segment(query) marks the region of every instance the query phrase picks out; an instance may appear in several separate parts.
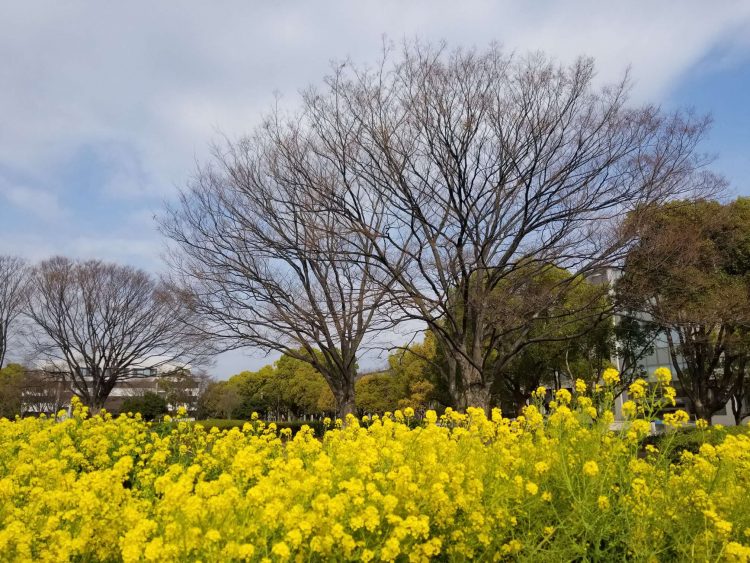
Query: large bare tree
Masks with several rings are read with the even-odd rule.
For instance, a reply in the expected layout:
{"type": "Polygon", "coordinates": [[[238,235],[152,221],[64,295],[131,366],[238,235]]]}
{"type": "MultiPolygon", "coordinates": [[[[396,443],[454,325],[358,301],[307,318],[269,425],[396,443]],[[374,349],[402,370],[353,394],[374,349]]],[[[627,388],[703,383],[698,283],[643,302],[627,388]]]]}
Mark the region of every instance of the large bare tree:
{"type": "Polygon", "coordinates": [[[8,348],[8,344],[12,334],[12,327],[23,311],[26,301],[29,285],[29,268],[23,259],[11,256],[0,256],[0,368],[3,367],[8,348]]]}
{"type": "Polygon", "coordinates": [[[627,80],[602,88],[594,87],[594,64],[589,58],[560,66],[539,55],[515,58],[493,47],[483,51],[453,51],[416,44],[406,46],[400,55],[386,54],[377,68],[359,68],[347,63],[337,67],[322,88],[307,91],[302,112],[290,129],[317,153],[316,161],[331,162],[345,186],[331,197],[331,207],[366,239],[359,255],[382,268],[405,317],[425,322],[446,354],[442,373],[456,405],[488,405],[491,386],[510,360],[527,345],[555,337],[532,330],[584,277],[619,262],[631,239],[619,224],[628,213],[633,221],[645,204],[721,189],[723,181],[702,170],[708,160],[695,150],[710,120],[683,112],[668,114],[653,106],[629,106],[627,80]],[[571,272],[543,294],[524,299],[526,283],[551,266],[571,272]],[[372,227],[370,203],[375,201],[384,208],[378,229],[372,227]]]}
{"type": "Polygon", "coordinates": [[[142,270],[96,260],[78,262],[61,256],[41,262],[33,270],[27,313],[33,324],[30,335],[40,370],[63,378],[86,404],[95,409],[101,408],[114,387],[125,380],[152,374],[149,370],[182,369],[185,365],[206,359],[211,349],[206,340],[197,336],[192,328],[196,324],[182,294],[142,270]]]}
{"type": "MultiPolygon", "coordinates": [[[[361,249],[373,246],[359,228],[354,229],[330,208],[330,201],[344,188],[338,162],[318,157],[321,150],[296,133],[293,123],[282,123],[277,114],[268,119],[254,135],[216,150],[214,160],[198,172],[195,181],[182,193],[178,205],[169,210],[162,223],[163,231],[175,244],[171,262],[180,284],[189,290],[195,311],[209,321],[211,336],[224,343],[226,349],[252,347],[266,352],[275,351],[309,363],[323,375],[332,391],[340,414],[353,413],[358,356],[373,342],[375,333],[387,320],[385,312],[389,285],[375,278],[382,273],[369,256],[359,259],[361,249]]],[[[373,230],[382,229],[376,201],[362,224],[373,230]]]]}

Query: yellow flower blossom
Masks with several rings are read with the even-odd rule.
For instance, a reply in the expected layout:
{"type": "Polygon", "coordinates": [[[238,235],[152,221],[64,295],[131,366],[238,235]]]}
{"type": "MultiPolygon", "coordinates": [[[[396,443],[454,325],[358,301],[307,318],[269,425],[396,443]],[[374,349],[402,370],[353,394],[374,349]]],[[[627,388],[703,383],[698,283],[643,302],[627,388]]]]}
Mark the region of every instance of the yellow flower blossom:
{"type": "Polygon", "coordinates": [[[613,386],[620,382],[620,377],[619,372],[613,368],[609,368],[604,371],[602,375],[602,379],[606,385],[613,386]]]}
{"type": "Polygon", "coordinates": [[[644,379],[638,378],[629,386],[628,391],[629,396],[633,399],[637,400],[645,398],[647,384],[644,379]]]}
{"type": "Polygon", "coordinates": [[[584,475],[591,477],[596,476],[599,472],[599,467],[597,463],[592,460],[588,460],[590,461],[585,462],[582,469],[584,475]]]}
{"type": "Polygon", "coordinates": [[[287,559],[291,553],[289,548],[285,542],[279,542],[274,545],[272,549],[272,553],[278,556],[283,559],[287,559]]]}
{"type": "Polygon", "coordinates": [[[555,398],[558,403],[562,405],[566,405],[570,403],[572,399],[570,392],[566,389],[559,389],[555,394],[555,398]]]}
{"type": "Polygon", "coordinates": [[[689,415],[683,410],[678,410],[673,413],[668,413],[664,415],[664,421],[665,425],[669,426],[674,428],[683,426],[689,422],[689,415]]]}
{"type": "Polygon", "coordinates": [[[622,407],[622,411],[623,415],[627,418],[634,418],[637,414],[637,406],[635,402],[631,400],[628,400],[623,403],[622,407]]]}
{"type": "Polygon", "coordinates": [[[672,379],[672,375],[670,369],[665,367],[659,367],[654,372],[654,376],[658,383],[662,385],[668,385],[672,379]]]}

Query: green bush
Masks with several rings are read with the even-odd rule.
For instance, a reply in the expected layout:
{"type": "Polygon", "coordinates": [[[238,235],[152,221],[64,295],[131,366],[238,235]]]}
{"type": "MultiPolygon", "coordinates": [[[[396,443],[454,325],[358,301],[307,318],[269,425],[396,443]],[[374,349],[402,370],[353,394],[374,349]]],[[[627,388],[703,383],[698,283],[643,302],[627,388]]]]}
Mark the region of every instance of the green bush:
{"type": "Polygon", "coordinates": [[[124,400],[122,407],[121,412],[126,412],[140,413],[143,418],[150,421],[155,419],[168,412],[168,405],[166,399],[153,392],[147,392],[140,396],[129,397],[124,400]]]}

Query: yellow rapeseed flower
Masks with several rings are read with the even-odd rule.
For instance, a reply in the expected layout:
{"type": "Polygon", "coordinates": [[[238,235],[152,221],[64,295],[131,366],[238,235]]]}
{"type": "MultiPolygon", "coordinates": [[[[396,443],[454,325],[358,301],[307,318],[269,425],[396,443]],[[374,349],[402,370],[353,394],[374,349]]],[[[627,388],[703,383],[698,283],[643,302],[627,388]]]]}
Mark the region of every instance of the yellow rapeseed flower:
{"type": "Polygon", "coordinates": [[[636,400],[643,399],[646,394],[646,388],[647,384],[642,378],[638,378],[630,385],[628,389],[628,393],[631,398],[636,400]]]}
{"type": "Polygon", "coordinates": [[[620,382],[620,378],[619,373],[615,368],[609,368],[604,371],[602,375],[602,379],[606,385],[613,386],[620,382]]]}
{"type": "Polygon", "coordinates": [[[582,470],[585,475],[591,477],[596,476],[599,472],[599,467],[597,463],[593,460],[589,460],[583,464],[582,470]]]}
{"type": "MultiPolygon", "coordinates": [[[[739,500],[750,494],[750,427],[729,434],[697,433],[713,439],[692,452],[675,453],[670,432],[657,447],[642,440],[650,433],[653,412],[660,412],[669,401],[671,387],[658,383],[643,396],[622,406],[629,420],[613,426],[612,390],[591,394],[560,392],[548,413],[533,403],[515,418],[504,418],[496,408],[489,417],[481,407],[461,412],[447,407],[439,420],[434,410],[416,424],[408,407],[389,416],[372,415],[366,425],[350,414],[343,423],[319,436],[304,424],[296,434],[253,417],[240,429],[207,429],[182,417],[172,424],[150,423],[138,415],[90,415],[76,399],[73,416],[0,419],[0,558],[4,561],[159,561],[404,560],[414,561],[479,559],[535,560],[608,559],[648,560],[656,552],[678,560],[742,560],[750,556],[742,542],[750,540],[750,512],[739,500]],[[583,543],[577,538],[605,533],[611,510],[620,528],[618,543],[583,543]]],[[[681,426],[689,416],[680,410],[664,419],[681,426]]]]}
{"type": "Polygon", "coordinates": [[[670,370],[666,367],[659,367],[654,372],[654,376],[658,383],[662,385],[668,385],[672,379],[672,375],[670,370]]]}
{"type": "Polygon", "coordinates": [[[635,402],[631,400],[627,400],[629,401],[624,402],[622,406],[622,411],[623,415],[627,418],[634,418],[637,414],[637,406],[635,402]]]}
{"type": "Polygon", "coordinates": [[[689,415],[683,410],[678,410],[673,413],[669,413],[664,415],[664,421],[665,425],[675,428],[680,427],[686,425],[689,421],[689,415]]]}

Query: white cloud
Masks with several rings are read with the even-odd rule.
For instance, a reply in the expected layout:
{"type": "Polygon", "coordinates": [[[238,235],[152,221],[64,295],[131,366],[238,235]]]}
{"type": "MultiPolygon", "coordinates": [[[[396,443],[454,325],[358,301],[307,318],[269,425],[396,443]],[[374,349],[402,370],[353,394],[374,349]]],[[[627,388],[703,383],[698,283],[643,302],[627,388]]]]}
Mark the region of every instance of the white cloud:
{"type": "Polygon", "coordinates": [[[148,181],[130,184],[167,194],[189,174],[195,156],[202,157],[217,128],[232,134],[247,131],[278,88],[288,96],[325,73],[329,60],[350,55],[361,61],[374,61],[383,33],[396,40],[417,35],[435,40],[444,38],[454,45],[482,45],[494,40],[516,50],[540,49],[566,60],[583,53],[597,57],[602,78],[613,79],[632,63],[638,98],[658,100],[687,68],[699,61],[712,47],[728,40],[745,54],[748,46],[739,29],[748,31],[750,2],[729,1],[720,3],[636,1],[616,4],[590,1],[557,3],[545,2],[436,1],[303,2],[263,3],[238,1],[220,4],[191,1],[174,4],[137,1],[117,4],[51,1],[30,3],[5,3],[0,10],[0,52],[6,53],[1,73],[0,105],[4,113],[0,144],[2,159],[27,170],[48,170],[48,182],[54,185],[54,171],[83,143],[113,143],[131,147],[137,159],[128,173],[145,175],[148,181]]]}
{"type": "Polygon", "coordinates": [[[43,221],[52,222],[58,222],[66,217],[67,211],[61,203],[57,194],[41,189],[19,185],[5,185],[0,182],[0,197],[6,200],[7,204],[14,208],[16,213],[23,212],[43,221]]]}

